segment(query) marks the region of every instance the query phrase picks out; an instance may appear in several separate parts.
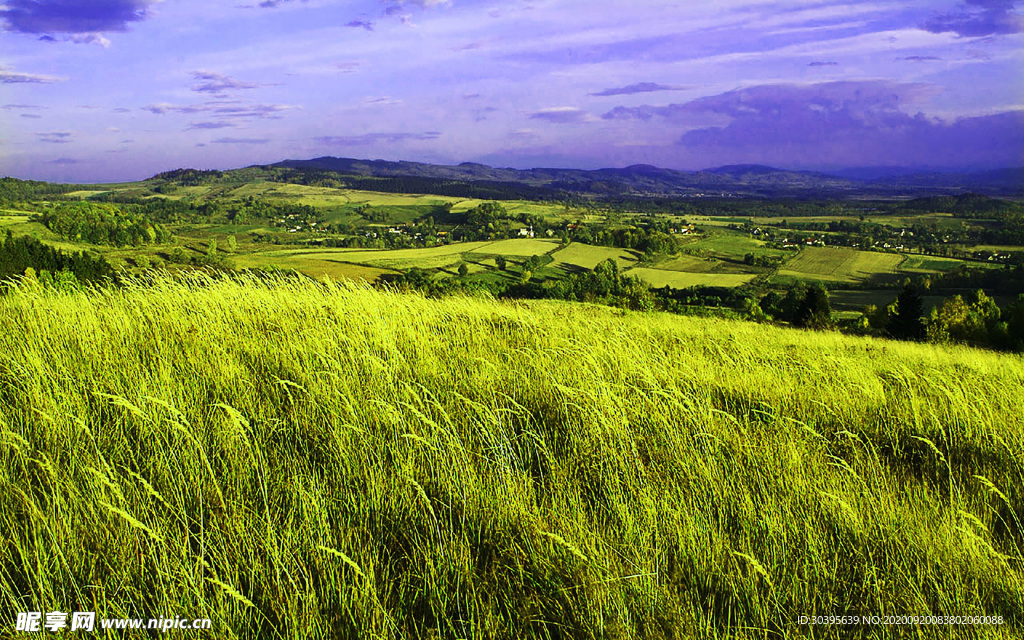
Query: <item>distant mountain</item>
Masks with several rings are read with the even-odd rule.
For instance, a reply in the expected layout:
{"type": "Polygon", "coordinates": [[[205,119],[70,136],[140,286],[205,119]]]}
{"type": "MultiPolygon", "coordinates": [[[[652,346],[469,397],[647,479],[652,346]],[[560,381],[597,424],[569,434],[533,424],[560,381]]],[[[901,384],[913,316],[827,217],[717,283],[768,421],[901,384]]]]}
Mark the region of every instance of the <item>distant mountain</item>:
{"type": "Polygon", "coordinates": [[[869,167],[855,167],[824,171],[829,175],[851,180],[868,182],[873,181],[881,181],[919,174],[929,173],[917,167],[883,166],[873,166],[869,167]]]}
{"type": "Polygon", "coordinates": [[[381,187],[414,188],[423,192],[448,194],[474,191],[515,192],[527,197],[554,198],[571,194],[599,198],[716,197],[788,197],[811,198],[916,197],[973,192],[1002,197],[1024,197],[1024,167],[969,173],[924,171],[899,167],[882,167],[851,169],[831,173],[786,170],[762,165],[730,165],[698,171],[682,171],[641,164],[626,167],[591,170],[547,168],[522,169],[500,168],[468,162],[457,165],[442,165],[403,161],[365,160],[348,158],[322,157],[308,160],[289,160],[257,168],[272,170],[289,170],[300,175],[329,174],[358,183],[359,188],[381,187]]]}

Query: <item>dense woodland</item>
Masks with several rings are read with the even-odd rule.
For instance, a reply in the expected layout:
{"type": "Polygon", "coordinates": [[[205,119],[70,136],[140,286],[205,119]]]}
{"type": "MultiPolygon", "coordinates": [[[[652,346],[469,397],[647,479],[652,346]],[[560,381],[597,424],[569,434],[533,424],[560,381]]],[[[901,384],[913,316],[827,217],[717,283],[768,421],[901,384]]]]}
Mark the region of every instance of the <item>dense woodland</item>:
{"type": "Polygon", "coordinates": [[[63,194],[72,191],[77,187],[68,185],[3,177],[0,181],[0,205],[10,206],[30,202],[43,197],[63,194]]]}
{"type": "Polygon", "coordinates": [[[0,241],[0,279],[29,274],[37,274],[45,281],[54,274],[70,274],[78,282],[100,282],[114,275],[110,266],[101,256],[80,252],[64,252],[32,238],[25,236],[14,237],[9,230],[0,241]]]}
{"type": "Polygon", "coordinates": [[[172,236],[159,224],[153,223],[144,213],[145,206],[129,207],[92,202],[61,202],[39,214],[38,219],[52,231],[66,238],[99,245],[126,246],[137,246],[168,241],[172,236]]]}

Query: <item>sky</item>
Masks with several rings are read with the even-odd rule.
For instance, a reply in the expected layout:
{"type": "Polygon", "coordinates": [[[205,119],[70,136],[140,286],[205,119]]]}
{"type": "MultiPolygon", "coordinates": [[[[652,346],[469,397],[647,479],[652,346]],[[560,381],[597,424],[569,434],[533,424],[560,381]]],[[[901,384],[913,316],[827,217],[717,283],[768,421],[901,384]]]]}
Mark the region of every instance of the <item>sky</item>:
{"type": "Polygon", "coordinates": [[[282,160],[331,156],[454,164],[476,162],[503,167],[620,167],[639,163],[686,170],[749,163],[796,169],[896,166],[975,170],[1024,165],[1024,0],[717,0],[711,3],[658,0],[182,0],[0,0],[0,176],[75,182],[127,182],[179,167],[226,169],[282,160]]]}

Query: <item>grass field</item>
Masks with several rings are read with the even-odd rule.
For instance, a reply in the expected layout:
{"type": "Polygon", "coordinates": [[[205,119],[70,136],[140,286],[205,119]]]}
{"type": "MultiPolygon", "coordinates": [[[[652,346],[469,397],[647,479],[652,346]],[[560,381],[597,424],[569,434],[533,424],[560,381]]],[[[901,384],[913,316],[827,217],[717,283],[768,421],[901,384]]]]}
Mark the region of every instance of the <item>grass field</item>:
{"type": "Polygon", "coordinates": [[[781,276],[789,276],[807,279],[837,282],[852,282],[859,281],[877,274],[893,274],[904,258],[900,255],[875,252],[869,252],[846,248],[818,247],[807,247],[785,263],[777,273],[781,276]]]}
{"type": "Polygon", "coordinates": [[[473,254],[485,254],[502,255],[510,257],[526,257],[545,254],[551,252],[560,245],[557,241],[525,238],[521,239],[510,239],[491,242],[467,252],[473,254]]]}
{"type": "Polygon", "coordinates": [[[564,266],[591,269],[601,262],[607,259],[613,259],[623,268],[630,266],[637,261],[637,256],[632,252],[628,250],[609,247],[595,246],[575,242],[552,254],[554,261],[552,267],[564,266]]]}
{"type": "Polygon", "coordinates": [[[785,251],[766,248],[763,241],[750,238],[747,234],[730,230],[714,229],[707,232],[706,236],[697,236],[687,240],[683,246],[686,250],[697,251],[713,256],[723,257],[734,260],[742,260],[747,253],[753,253],[757,255],[764,255],[779,256],[786,255],[785,251]]]}
{"type": "Polygon", "coordinates": [[[428,248],[384,250],[373,250],[351,251],[346,252],[343,259],[349,262],[366,264],[391,269],[405,269],[416,267],[427,269],[432,268],[443,268],[459,264],[463,259],[463,254],[477,250],[489,244],[488,242],[467,242],[463,243],[455,243],[428,248]]]}
{"type": "Polygon", "coordinates": [[[345,253],[340,251],[328,252],[297,252],[278,252],[267,254],[255,253],[233,256],[229,258],[231,266],[236,269],[263,269],[272,268],[294,270],[315,277],[327,276],[336,279],[349,279],[374,283],[382,274],[395,273],[393,269],[381,268],[363,264],[357,264],[347,261],[345,253]]]}
{"type": "Polygon", "coordinates": [[[904,260],[899,266],[900,272],[924,273],[933,272],[942,272],[951,271],[964,264],[962,260],[932,256],[920,255],[906,255],[904,260]]]}
{"type": "Polygon", "coordinates": [[[930,213],[932,214],[897,216],[888,216],[884,215],[870,216],[868,220],[875,223],[887,225],[893,227],[910,227],[916,224],[926,223],[936,225],[939,229],[948,228],[954,228],[962,224],[962,220],[955,218],[952,214],[946,213],[930,213]]]}
{"type": "Polygon", "coordinates": [[[1024,247],[1011,245],[976,245],[968,248],[969,251],[986,251],[998,253],[1007,252],[1020,252],[1024,247]]]}
{"type": "Polygon", "coordinates": [[[743,274],[751,273],[756,270],[744,264],[711,258],[682,254],[658,261],[651,265],[654,269],[685,272],[690,273],[743,274]]]}
{"type": "Polygon", "coordinates": [[[102,193],[106,193],[108,190],[105,189],[101,190],[80,190],[68,192],[66,195],[70,197],[83,199],[90,196],[102,193]]]}
{"type": "Polygon", "coordinates": [[[658,269],[670,271],[678,271],[692,273],[709,273],[717,269],[722,262],[710,258],[700,257],[683,254],[659,261],[652,265],[658,269]]]}
{"type": "Polygon", "coordinates": [[[1024,630],[1024,362],[1017,356],[783,329],[750,323],[646,314],[552,302],[501,304],[485,299],[431,300],[340,284],[195,279],[184,283],[162,280],[121,290],[46,294],[25,288],[0,300],[0,627],[12,630],[16,611],[96,611],[102,617],[187,614],[211,618],[218,638],[741,638],[1020,637],[1024,630]],[[799,615],[1001,615],[1002,626],[799,627],[799,615]]]}
{"type": "Polygon", "coordinates": [[[716,273],[695,273],[679,271],[673,271],[656,268],[635,267],[628,270],[627,274],[639,278],[653,287],[661,287],[668,286],[679,289],[700,286],[735,287],[743,285],[754,278],[756,274],[716,273]]]}

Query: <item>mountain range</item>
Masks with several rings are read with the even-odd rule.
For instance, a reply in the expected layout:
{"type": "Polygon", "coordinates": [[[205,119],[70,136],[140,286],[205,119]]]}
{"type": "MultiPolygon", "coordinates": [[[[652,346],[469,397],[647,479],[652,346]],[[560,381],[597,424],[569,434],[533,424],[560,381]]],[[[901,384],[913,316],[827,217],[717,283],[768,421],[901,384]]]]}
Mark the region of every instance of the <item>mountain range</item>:
{"type": "Polygon", "coordinates": [[[576,194],[601,198],[724,197],[802,197],[806,198],[915,197],[926,195],[951,195],[970,192],[999,197],[1024,197],[1024,167],[972,172],[946,172],[897,167],[877,167],[841,170],[831,173],[782,169],[759,165],[732,165],[697,171],[681,171],[646,165],[591,170],[551,168],[518,169],[493,167],[469,162],[456,165],[444,165],[415,162],[328,157],[303,160],[287,160],[257,168],[287,170],[309,175],[331,174],[352,179],[406,179],[424,187],[435,184],[449,188],[458,183],[497,188],[526,189],[539,194],[576,194]]]}

